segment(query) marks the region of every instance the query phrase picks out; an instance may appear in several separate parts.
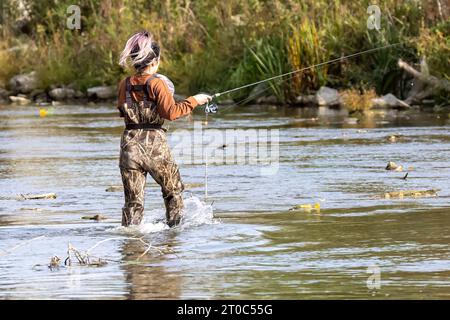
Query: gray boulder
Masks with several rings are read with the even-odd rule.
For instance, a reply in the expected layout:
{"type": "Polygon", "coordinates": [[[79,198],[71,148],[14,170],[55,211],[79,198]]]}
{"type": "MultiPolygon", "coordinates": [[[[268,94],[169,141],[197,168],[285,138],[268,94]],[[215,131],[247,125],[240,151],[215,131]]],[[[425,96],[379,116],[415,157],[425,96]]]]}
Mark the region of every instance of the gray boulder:
{"type": "Polygon", "coordinates": [[[399,99],[394,95],[390,93],[380,98],[378,98],[372,99],[372,104],[377,107],[382,107],[401,108],[410,108],[410,105],[399,99]]]}
{"type": "Polygon", "coordinates": [[[90,88],[87,90],[87,94],[90,99],[99,99],[104,100],[113,99],[117,97],[117,87],[115,86],[99,86],[97,87],[90,88]]]}
{"type": "Polygon", "coordinates": [[[328,106],[339,105],[340,103],[340,96],[338,91],[334,89],[324,86],[322,86],[316,93],[316,100],[318,105],[321,106],[328,106]]]}
{"type": "Polygon", "coordinates": [[[26,74],[17,75],[11,78],[9,83],[10,87],[11,90],[15,93],[19,93],[26,94],[31,92],[38,88],[38,82],[36,72],[33,71],[32,73],[26,74]]]}
{"type": "Polygon", "coordinates": [[[56,88],[49,91],[49,95],[53,100],[58,101],[62,101],[75,98],[76,92],[74,89],[66,88],[56,88]]]}

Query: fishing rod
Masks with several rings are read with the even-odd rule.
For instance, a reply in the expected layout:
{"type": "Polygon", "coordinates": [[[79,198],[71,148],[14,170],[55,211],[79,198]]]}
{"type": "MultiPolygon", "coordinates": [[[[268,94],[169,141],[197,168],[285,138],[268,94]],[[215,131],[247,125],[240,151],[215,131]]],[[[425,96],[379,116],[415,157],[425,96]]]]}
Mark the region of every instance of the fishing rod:
{"type": "MultiPolygon", "coordinates": [[[[404,42],[398,42],[396,43],[387,45],[358,52],[341,57],[299,69],[295,70],[289,72],[274,76],[258,81],[238,87],[234,88],[221,92],[213,94],[211,101],[216,98],[220,96],[228,94],[263,83],[278,79],[298,73],[311,69],[331,64],[347,59],[373,52],[396,46],[401,44],[404,42]]],[[[216,113],[218,110],[218,106],[214,103],[208,102],[205,108],[205,113],[216,113]]]]}
{"type": "MultiPolygon", "coordinates": [[[[207,124],[208,113],[215,113],[219,110],[217,104],[212,102],[212,100],[220,96],[225,95],[231,93],[263,83],[282,78],[288,76],[292,76],[283,80],[285,81],[289,79],[294,75],[301,72],[318,67],[331,64],[347,59],[384,49],[400,45],[402,42],[391,44],[358,52],[313,65],[278,75],[265,79],[248,84],[221,92],[213,94],[211,100],[206,103],[205,110],[205,122],[206,126],[207,124]]],[[[205,184],[204,197],[206,202],[208,195],[208,162],[207,155],[205,152],[205,174],[204,178],[205,184]]],[[[248,97],[237,103],[238,104],[252,97],[248,97]]],[[[268,89],[267,88],[257,93],[258,94],[268,89]]]]}

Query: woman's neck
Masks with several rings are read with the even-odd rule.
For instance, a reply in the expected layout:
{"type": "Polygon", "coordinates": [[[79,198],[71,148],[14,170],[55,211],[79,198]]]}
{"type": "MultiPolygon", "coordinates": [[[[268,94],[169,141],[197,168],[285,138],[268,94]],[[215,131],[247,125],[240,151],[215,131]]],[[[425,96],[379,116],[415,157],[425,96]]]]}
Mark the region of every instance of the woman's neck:
{"type": "Polygon", "coordinates": [[[155,73],[157,73],[151,70],[146,70],[144,71],[139,71],[135,74],[138,76],[142,76],[151,75],[155,73]]]}

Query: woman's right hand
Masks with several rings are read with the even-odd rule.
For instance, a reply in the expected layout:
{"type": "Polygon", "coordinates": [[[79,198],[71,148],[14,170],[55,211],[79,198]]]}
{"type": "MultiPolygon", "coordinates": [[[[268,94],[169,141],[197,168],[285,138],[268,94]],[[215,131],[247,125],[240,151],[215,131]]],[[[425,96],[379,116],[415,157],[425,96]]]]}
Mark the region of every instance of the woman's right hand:
{"type": "Polygon", "coordinates": [[[212,99],[212,96],[205,94],[198,94],[194,96],[193,96],[199,105],[201,105],[205,104],[212,99]]]}

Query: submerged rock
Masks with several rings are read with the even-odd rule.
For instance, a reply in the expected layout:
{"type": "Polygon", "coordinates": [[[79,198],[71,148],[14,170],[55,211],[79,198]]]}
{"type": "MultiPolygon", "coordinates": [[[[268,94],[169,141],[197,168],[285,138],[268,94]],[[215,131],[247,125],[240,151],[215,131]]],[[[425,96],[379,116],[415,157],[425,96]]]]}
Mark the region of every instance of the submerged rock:
{"type": "Polygon", "coordinates": [[[383,195],[385,199],[395,198],[414,197],[412,198],[423,197],[436,197],[439,190],[435,189],[431,189],[429,190],[407,190],[401,191],[387,192],[383,195]]]}
{"type": "Polygon", "coordinates": [[[386,138],[388,141],[393,143],[398,141],[399,140],[401,136],[399,135],[391,135],[386,138]]]}
{"type": "Polygon", "coordinates": [[[315,97],[318,105],[321,106],[328,106],[339,105],[340,103],[340,97],[339,92],[335,89],[330,88],[325,86],[322,86],[316,93],[315,97]]]}
{"type": "Polygon", "coordinates": [[[185,184],[184,185],[186,190],[188,190],[202,187],[205,185],[202,183],[187,183],[185,184]]]}
{"type": "Polygon", "coordinates": [[[87,90],[87,94],[90,99],[99,99],[104,100],[113,99],[117,97],[117,87],[115,86],[99,86],[97,87],[90,88],[87,90]]]}
{"type": "Polygon", "coordinates": [[[123,186],[121,185],[112,185],[114,186],[110,186],[104,191],[109,192],[119,192],[123,191],[123,186]]]}
{"type": "Polygon", "coordinates": [[[92,220],[99,221],[108,219],[104,216],[100,214],[96,214],[98,215],[90,216],[84,216],[80,219],[88,220],[92,220]]]}
{"type": "Polygon", "coordinates": [[[37,89],[38,85],[37,77],[36,72],[32,72],[28,74],[25,74],[17,75],[11,78],[9,83],[10,85],[11,90],[16,93],[21,93],[26,94],[31,92],[36,89],[37,89]]]}
{"type": "Polygon", "coordinates": [[[320,209],[321,209],[320,203],[316,202],[318,203],[312,204],[304,204],[296,205],[288,210],[291,211],[299,211],[310,212],[314,210],[315,212],[320,213],[320,209]]]}

